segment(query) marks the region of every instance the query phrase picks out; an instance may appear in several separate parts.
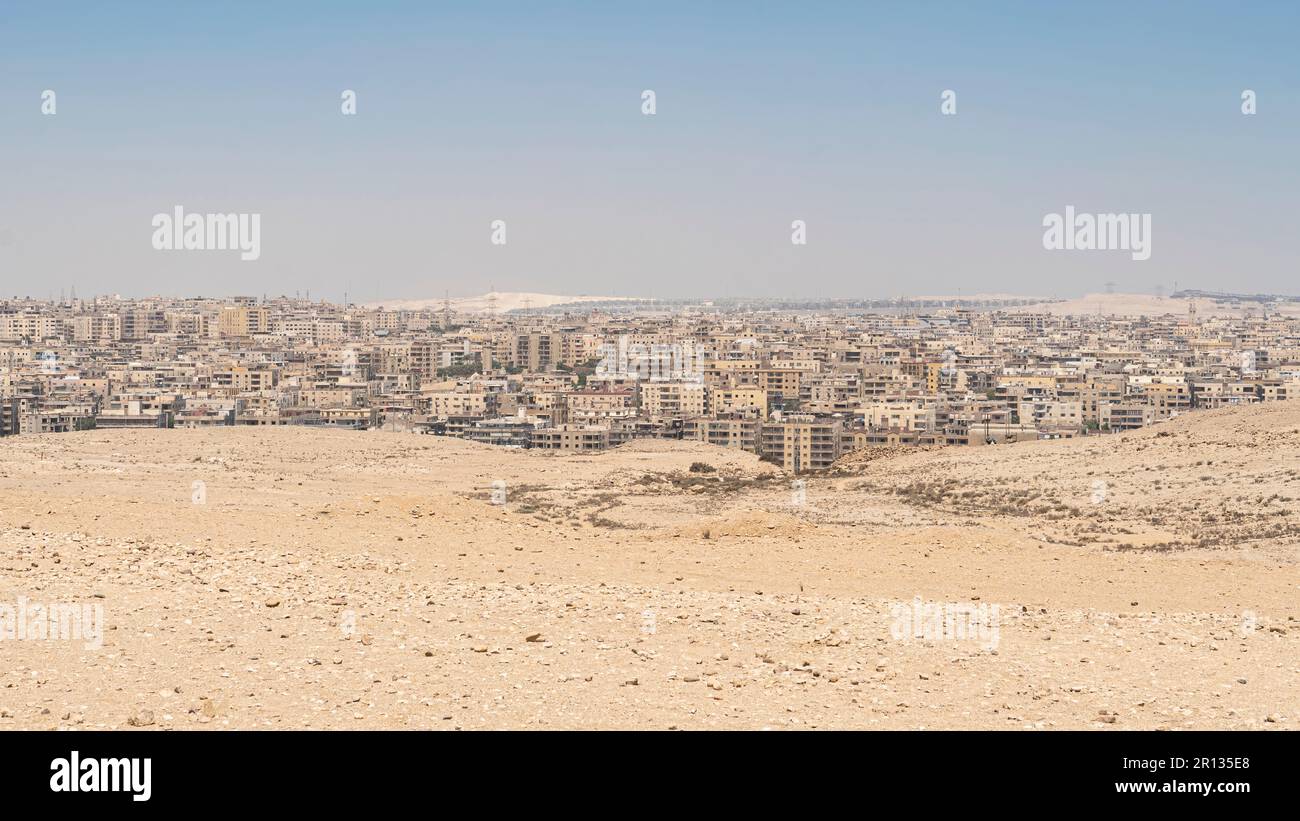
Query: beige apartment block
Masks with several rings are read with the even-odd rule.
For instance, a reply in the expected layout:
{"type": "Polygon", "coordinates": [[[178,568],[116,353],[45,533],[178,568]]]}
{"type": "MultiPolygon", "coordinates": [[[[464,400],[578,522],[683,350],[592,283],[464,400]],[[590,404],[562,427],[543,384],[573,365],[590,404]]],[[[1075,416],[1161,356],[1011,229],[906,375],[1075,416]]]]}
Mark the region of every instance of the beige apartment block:
{"type": "Polygon", "coordinates": [[[759,380],[758,373],[760,369],[760,361],[752,359],[723,359],[710,361],[705,370],[705,383],[712,385],[733,387],[750,386],[759,386],[759,380]]]}
{"type": "Polygon", "coordinates": [[[472,416],[483,417],[496,415],[496,396],[487,392],[456,390],[454,391],[435,391],[428,394],[430,416],[441,418],[456,416],[472,416]]]}
{"type": "Polygon", "coordinates": [[[862,393],[864,398],[875,398],[884,399],[905,393],[910,390],[918,390],[922,388],[921,380],[906,375],[896,368],[873,365],[865,367],[862,382],[862,393]]]}
{"type": "Polygon", "coordinates": [[[940,361],[924,362],[924,376],[927,392],[936,393],[940,392],[941,380],[944,374],[944,363],[940,361]]]}
{"type": "Polygon", "coordinates": [[[554,363],[573,369],[600,357],[600,340],[595,334],[560,331],[531,331],[512,335],[505,353],[505,361],[529,371],[543,371],[554,363]]]}
{"type": "Polygon", "coordinates": [[[94,427],[95,417],[87,411],[54,410],[32,412],[22,415],[19,425],[19,432],[23,434],[62,433],[89,429],[94,427]]]}
{"type": "Polygon", "coordinates": [[[1054,392],[1057,386],[1057,377],[1053,375],[1011,374],[1004,374],[997,379],[997,389],[1021,395],[1045,395],[1054,392]],[[1017,388],[1023,390],[1013,391],[1017,388]]]}
{"type": "Polygon", "coordinates": [[[12,314],[0,314],[0,340],[19,340],[26,339],[37,341],[57,335],[61,324],[53,317],[31,313],[14,313],[12,314]]]}
{"type": "Polygon", "coordinates": [[[748,413],[766,417],[767,413],[767,392],[756,386],[748,387],[722,387],[710,388],[708,396],[708,412],[717,418],[735,413],[748,413]]]}
{"type": "Polygon", "coordinates": [[[1153,382],[1134,387],[1135,392],[1140,393],[1147,403],[1153,406],[1156,420],[1167,419],[1174,415],[1190,410],[1192,406],[1190,386],[1183,380],[1165,382],[1153,382]]]}
{"type": "Polygon", "coordinates": [[[175,415],[179,411],[184,408],[184,399],[180,395],[170,394],[149,395],[145,394],[124,394],[112,398],[108,407],[101,410],[95,419],[95,427],[100,428],[152,427],[172,427],[175,415]]]}
{"type": "Polygon", "coordinates": [[[186,406],[175,415],[175,427],[192,429],[233,425],[238,411],[242,410],[242,403],[236,398],[222,401],[207,400],[187,401],[186,406]]]}
{"type": "Polygon", "coordinates": [[[322,423],[331,426],[362,429],[373,427],[379,423],[379,414],[377,408],[361,407],[340,407],[336,408],[325,408],[319,409],[319,418],[322,423]]]}
{"type": "Polygon", "coordinates": [[[318,319],[313,321],[312,332],[314,344],[323,345],[343,342],[349,338],[347,326],[343,321],[328,319],[318,319]]]}
{"type": "Polygon", "coordinates": [[[557,427],[540,429],[533,432],[531,436],[533,447],[544,450],[571,451],[585,452],[606,450],[610,445],[610,427],[602,425],[565,424],[557,427]]]}
{"type": "Polygon", "coordinates": [[[229,368],[213,371],[212,380],[213,387],[223,389],[232,392],[257,391],[271,390],[278,386],[280,379],[279,371],[271,367],[259,367],[253,368],[242,366],[235,366],[229,368]]]}
{"type": "Polygon", "coordinates": [[[786,400],[797,400],[799,396],[800,386],[804,371],[791,368],[764,368],[757,372],[757,385],[767,393],[769,406],[786,400]]]}
{"type": "Polygon", "coordinates": [[[1100,421],[1101,426],[1113,432],[1131,430],[1135,430],[1149,425],[1156,421],[1155,408],[1151,405],[1139,402],[1121,402],[1104,405],[1101,412],[1100,421]]]}
{"type": "Polygon", "coordinates": [[[121,322],[119,316],[112,314],[84,316],[75,318],[73,326],[73,337],[75,341],[92,343],[105,344],[115,342],[121,339],[121,322]]]}
{"type": "Polygon", "coordinates": [[[511,365],[530,371],[539,371],[552,363],[559,344],[559,334],[535,332],[513,335],[506,359],[511,365]]]}
{"type": "Polygon", "coordinates": [[[571,422],[589,424],[601,421],[628,419],[637,416],[634,391],[628,389],[606,390],[590,389],[570,392],[566,396],[567,416],[571,422]]]}
{"type": "Polygon", "coordinates": [[[151,334],[164,332],[166,328],[166,320],[162,311],[145,308],[120,310],[118,314],[121,322],[121,339],[126,340],[147,340],[151,334]]]}
{"type": "Polygon", "coordinates": [[[242,338],[261,333],[269,333],[271,329],[271,314],[268,308],[255,306],[237,305],[223,307],[217,316],[217,331],[220,336],[242,338]]]}
{"type": "Polygon", "coordinates": [[[0,436],[14,435],[19,433],[21,413],[20,402],[17,397],[0,397],[0,436]]]}
{"type": "Polygon", "coordinates": [[[842,423],[838,421],[814,421],[792,421],[763,424],[760,430],[760,455],[782,466],[785,470],[797,473],[828,468],[840,455],[842,423]]]}
{"type": "Polygon", "coordinates": [[[337,387],[325,387],[323,388],[302,388],[298,393],[298,404],[303,407],[318,408],[350,408],[363,406],[367,394],[364,389],[337,387]]]}
{"type": "Polygon", "coordinates": [[[701,417],[684,420],[683,425],[683,439],[701,441],[717,446],[735,448],[757,453],[759,431],[762,425],[761,419],[754,417],[713,418],[701,417]]]}
{"type": "Polygon", "coordinates": [[[833,414],[850,412],[860,404],[863,397],[861,379],[856,373],[820,373],[805,375],[800,386],[800,411],[808,413],[833,414]]]}
{"type": "Polygon", "coordinates": [[[204,315],[198,312],[184,311],[164,311],[164,318],[165,332],[173,335],[191,337],[208,337],[208,320],[204,315]]]}
{"type": "Polygon", "coordinates": [[[311,343],[316,343],[316,321],[309,318],[290,317],[279,319],[273,322],[273,334],[311,343]]]}
{"type": "Polygon", "coordinates": [[[1022,423],[1031,423],[1039,427],[1064,428],[1083,427],[1083,416],[1081,403],[1077,401],[1039,400],[1022,400],[1018,407],[1018,416],[1022,423]]]}
{"type": "Polygon", "coordinates": [[[426,376],[433,376],[439,368],[461,367],[470,364],[479,362],[486,357],[482,344],[465,337],[457,337],[441,339],[436,344],[432,354],[433,359],[431,371],[426,376]]]}
{"type": "Polygon", "coordinates": [[[575,368],[586,364],[600,357],[601,353],[601,342],[599,337],[593,333],[581,332],[567,332],[560,335],[558,351],[555,357],[555,361],[568,367],[575,368]]]}
{"type": "Polygon", "coordinates": [[[434,341],[423,340],[414,340],[410,342],[407,362],[411,371],[421,377],[432,377],[435,373],[438,350],[434,341]]]}
{"type": "Polygon", "coordinates": [[[868,429],[908,431],[933,430],[935,422],[935,409],[920,402],[886,402],[873,402],[863,405],[858,412],[862,415],[864,424],[868,429]]]}
{"type": "Polygon", "coordinates": [[[1099,424],[1102,406],[1122,401],[1126,394],[1126,378],[1118,375],[1110,377],[1091,377],[1081,384],[1064,382],[1058,389],[1058,397],[1064,400],[1076,399],[1079,403],[1083,422],[1099,424]]]}
{"type": "Polygon", "coordinates": [[[1300,377],[1286,380],[1267,380],[1259,383],[1259,390],[1263,401],[1282,401],[1300,399],[1300,377]]]}
{"type": "Polygon", "coordinates": [[[706,386],[701,383],[659,383],[652,382],[640,384],[641,408],[644,415],[652,419],[679,418],[702,416],[706,413],[706,386]]]}

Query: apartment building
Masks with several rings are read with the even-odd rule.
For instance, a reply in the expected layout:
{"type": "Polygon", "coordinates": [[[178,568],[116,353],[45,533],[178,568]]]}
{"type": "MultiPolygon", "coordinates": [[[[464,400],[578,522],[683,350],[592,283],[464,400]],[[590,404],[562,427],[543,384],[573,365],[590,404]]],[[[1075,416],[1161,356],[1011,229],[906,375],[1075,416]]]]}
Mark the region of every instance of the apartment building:
{"type": "Polygon", "coordinates": [[[650,382],[639,385],[642,414],[653,420],[664,419],[681,419],[706,415],[707,403],[707,389],[703,383],[678,382],[650,382]]]}
{"type": "Polygon", "coordinates": [[[1153,424],[1156,420],[1156,410],[1152,405],[1133,402],[1120,402],[1104,405],[1101,412],[1100,422],[1101,427],[1112,432],[1121,432],[1135,430],[1153,424]]]}
{"type": "Polygon", "coordinates": [[[121,318],[114,314],[98,315],[80,316],[73,319],[73,340],[77,342],[100,344],[110,344],[121,340],[121,318]]]}
{"type": "Polygon", "coordinates": [[[271,332],[271,317],[269,309],[265,307],[249,305],[233,305],[222,307],[217,315],[216,328],[219,336],[242,338],[271,332]]]}
{"type": "Polygon", "coordinates": [[[108,407],[101,409],[95,418],[94,427],[99,428],[173,428],[176,413],[185,407],[185,399],[180,394],[160,394],[137,393],[114,396],[108,407]]]}
{"type": "Polygon", "coordinates": [[[902,431],[930,431],[935,430],[936,406],[920,401],[877,401],[863,404],[857,412],[861,417],[866,428],[871,430],[902,431]]]}
{"type": "Polygon", "coordinates": [[[575,424],[589,424],[606,423],[633,418],[637,415],[636,394],[633,389],[594,389],[576,390],[566,395],[566,419],[575,424]]]}
{"type": "Polygon", "coordinates": [[[20,431],[20,399],[15,396],[0,397],[0,436],[17,435],[20,431]]]}
{"type": "Polygon", "coordinates": [[[273,367],[257,367],[235,366],[213,371],[211,377],[211,387],[233,393],[252,391],[266,391],[275,389],[279,385],[280,371],[273,367]]]}
{"type": "Polygon", "coordinates": [[[603,451],[610,447],[610,427],[601,425],[565,424],[557,427],[539,429],[532,432],[531,437],[533,447],[543,450],[581,452],[603,451]]]}
{"type": "Polygon", "coordinates": [[[759,452],[762,457],[779,465],[786,470],[795,473],[826,469],[841,455],[843,423],[839,420],[821,421],[808,418],[802,418],[796,421],[783,421],[763,424],[760,429],[759,452]]]}
{"type": "Polygon", "coordinates": [[[719,418],[701,417],[687,419],[683,422],[682,439],[705,442],[717,446],[742,449],[751,452],[758,452],[759,435],[762,424],[761,419],[753,417],[735,416],[719,418]]]}
{"type": "Polygon", "coordinates": [[[479,390],[454,389],[456,390],[434,391],[426,394],[429,415],[438,418],[446,418],[458,416],[480,418],[497,415],[497,404],[498,398],[495,393],[479,390]]]}
{"type": "Polygon", "coordinates": [[[536,431],[546,427],[544,419],[522,415],[511,415],[492,419],[476,420],[466,430],[463,435],[466,439],[484,444],[488,444],[518,448],[527,448],[535,446],[533,439],[536,431]]]}
{"type": "Polygon", "coordinates": [[[756,386],[745,387],[710,387],[706,395],[706,412],[716,417],[724,417],[738,413],[766,418],[768,411],[766,391],[756,386]]]}

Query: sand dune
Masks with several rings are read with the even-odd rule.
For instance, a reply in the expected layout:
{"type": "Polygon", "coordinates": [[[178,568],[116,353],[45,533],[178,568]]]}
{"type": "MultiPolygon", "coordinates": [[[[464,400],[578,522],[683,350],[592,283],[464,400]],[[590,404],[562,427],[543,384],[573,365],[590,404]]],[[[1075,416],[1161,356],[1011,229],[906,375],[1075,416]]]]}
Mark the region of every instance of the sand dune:
{"type": "Polygon", "coordinates": [[[557,305],[620,300],[625,298],[601,296],[573,296],[520,292],[490,292],[480,296],[452,298],[448,300],[439,299],[392,300],[373,302],[362,307],[371,308],[385,308],[391,310],[442,310],[448,302],[453,311],[460,313],[484,314],[492,312],[501,313],[522,309],[540,309],[557,305]]]}

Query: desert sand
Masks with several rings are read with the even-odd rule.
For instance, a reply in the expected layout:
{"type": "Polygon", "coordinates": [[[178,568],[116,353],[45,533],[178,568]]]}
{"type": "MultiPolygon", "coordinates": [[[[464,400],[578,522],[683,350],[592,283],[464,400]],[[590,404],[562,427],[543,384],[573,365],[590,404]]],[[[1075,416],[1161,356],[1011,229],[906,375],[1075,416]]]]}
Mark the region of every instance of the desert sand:
{"type": "Polygon", "coordinates": [[[0,602],[94,602],[103,607],[102,647],[75,640],[0,640],[0,728],[631,728],[1288,729],[1300,719],[1300,504],[1300,402],[1196,413],[1131,434],[964,449],[871,451],[846,458],[829,474],[793,478],[747,453],[695,443],[643,441],[591,456],[514,451],[432,436],[294,428],[101,431],[0,439],[0,602]],[[899,635],[898,614],[917,602],[997,606],[996,638],[899,635]]]}

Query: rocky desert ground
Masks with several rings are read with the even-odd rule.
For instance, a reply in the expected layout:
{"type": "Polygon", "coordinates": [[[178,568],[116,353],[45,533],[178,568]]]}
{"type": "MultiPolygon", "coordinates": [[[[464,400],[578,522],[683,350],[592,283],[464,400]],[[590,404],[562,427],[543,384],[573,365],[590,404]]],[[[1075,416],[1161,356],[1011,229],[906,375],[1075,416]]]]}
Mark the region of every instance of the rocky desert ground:
{"type": "Polygon", "coordinates": [[[432,436],[287,428],[103,431],[0,439],[0,601],[102,607],[102,639],[0,639],[0,728],[433,728],[705,728],[1289,729],[1300,719],[1300,503],[1300,402],[1196,413],[1131,434],[966,449],[862,452],[827,474],[793,477],[747,453],[691,443],[644,441],[592,456],[513,451],[432,436]],[[950,628],[916,636],[899,619],[937,608],[987,616],[979,635],[950,628]]]}

